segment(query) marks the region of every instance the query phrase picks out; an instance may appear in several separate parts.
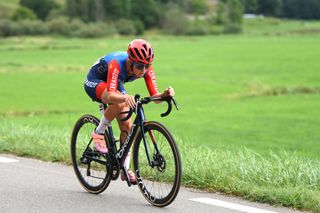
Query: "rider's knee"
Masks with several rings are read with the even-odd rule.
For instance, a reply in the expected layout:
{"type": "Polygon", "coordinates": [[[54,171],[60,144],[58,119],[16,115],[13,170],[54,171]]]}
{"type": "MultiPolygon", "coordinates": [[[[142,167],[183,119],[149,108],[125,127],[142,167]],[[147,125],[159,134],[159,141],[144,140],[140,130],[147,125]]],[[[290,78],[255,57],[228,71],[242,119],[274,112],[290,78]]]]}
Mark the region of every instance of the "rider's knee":
{"type": "Polygon", "coordinates": [[[109,95],[107,89],[105,89],[101,96],[101,101],[105,104],[109,104],[109,95]]]}

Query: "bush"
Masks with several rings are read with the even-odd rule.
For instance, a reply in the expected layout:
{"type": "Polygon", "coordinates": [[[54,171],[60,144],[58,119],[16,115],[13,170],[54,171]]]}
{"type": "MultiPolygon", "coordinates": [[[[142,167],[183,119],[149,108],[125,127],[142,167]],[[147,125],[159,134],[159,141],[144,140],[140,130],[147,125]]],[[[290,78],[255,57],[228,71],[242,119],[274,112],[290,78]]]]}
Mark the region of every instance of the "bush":
{"type": "Polygon", "coordinates": [[[164,17],[164,21],[163,26],[165,30],[166,31],[171,34],[177,35],[181,35],[186,33],[188,25],[188,23],[187,18],[186,18],[184,13],[177,7],[170,7],[170,9],[165,13],[164,17]]]}
{"type": "Polygon", "coordinates": [[[72,34],[80,30],[85,27],[86,24],[81,20],[79,19],[72,19],[70,23],[69,22],[69,27],[71,34],[72,34]]]}
{"type": "Polygon", "coordinates": [[[113,23],[103,23],[104,27],[104,36],[113,35],[117,34],[118,32],[118,31],[113,23]]]}
{"type": "Polygon", "coordinates": [[[208,23],[207,23],[203,21],[199,22],[201,21],[192,21],[194,22],[190,22],[188,28],[187,26],[186,34],[189,35],[205,35],[209,34],[209,30],[208,23]]]}
{"type": "Polygon", "coordinates": [[[241,33],[242,31],[242,26],[239,24],[233,23],[229,23],[224,25],[224,31],[222,32],[229,34],[234,34],[241,33]]]}
{"type": "Polygon", "coordinates": [[[19,22],[19,26],[21,29],[21,34],[24,35],[42,35],[47,34],[49,33],[49,29],[45,22],[37,20],[33,21],[29,20],[26,20],[19,22]]]}
{"type": "Polygon", "coordinates": [[[212,18],[214,17],[209,17],[208,19],[198,20],[189,21],[189,24],[186,33],[188,35],[219,35],[225,33],[232,33],[227,30],[233,31],[231,30],[233,29],[225,29],[226,25],[218,25],[215,23],[215,19],[212,18]]]}
{"type": "Polygon", "coordinates": [[[138,35],[142,35],[144,32],[145,28],[143,22],[140,20],[138,19],[134,21],[134,26],[136,30],[136,34],[138,35]]]}
{"type": "Polygon", "coordinates": [[[67,36],[82,37],[86,38],[91,37],[99,37],[116,34],[117,32],[116,28],[111,24],[107,24],[100,22],[87,24],[78,19],[73,20],[70,22],[68,18],[64,17],[59,17],[59,18],[52,20],[48,22],[44,22],[39,20],[26,20],[17,22],[10,20],[5,19],[0,21],[0,36],[7,37],[5,36],[28,35],[43,35],[51,33],[52,34],[67,36]]]}
{"type": "Polygon", "coordinates": [[[190,10],[189,12],[193,13],[191,14],[195,14],[199,15],[208,13],[210,8],[209,6],[209,2],[206,0],[190,0],[189,4],[190,10]]]}
{"type": "Polygon", "coordinates": [[[219,35],[224,33],[224,27],[220,25],[210,25],[209,30],[209,34],[214,35],[219,35]]]}
{"type": "Polygon", "coordinates": [[[62,16],[55,19],[53,19],[47,22],[49,30],[50,33],[62,35],[70,35],[71,33],[71,29],[68,27],[70,26],[69,22],[70,22],[68,18],[62,16]]]}
{"type": "Polygon", "coordinates": [[[74,35],[78,37],[89,38],[102,36],[104,33],[103,34],[103,29],[95,24],[86,24],[88,25],[82,25],[77,31],[76,30],[74,35]]]}
{"type": "Polygon", "coordinates": [[[239,1],[235,0],[226,0],[223,2],[219,2],[218,6],[217,17],[217,23],[223,25],[224,30],[222,31],[225,33],[238,33],[242,31],[242,25],[243,7],[239,1]]]}
{"type": "Polygon", "coordinates": [[[1,36],[12,36],[23,35],[23,29],[21,27],[19,22],[15,22],[10,20],[1,20],[0,23],[0,32],[1,36]]]}
{"type": "MultiPolygon", "coordinates": [[[[117,32],[113,25],[108,25],[104,23],[100,22],[96,23],[86,24],[79,25],[78,29],[74,31],[75,32],[71,35],[74,36],[86,38],[101,37],[109,35],[113,35],[117,33],[117,32]]],[[[76,23],[73,23],[73,27],[76,26],[76,23]]]]}
{"type": "Polygon", "coordinates": [[[216,23],[218,24],[222,24],[226,23],[228,19],[226,9],[225,4],[221,2],[219,2],[217,6],[217,10],[216,23]]]}
{"type": "Polygon", "coordinates": [[[37,20],[27,20],[16,22],[9,20],[1,20],[0,23],[0,36],[8,36],[27,35],[41,35],[46,34],[50,31],[49,30],[47,26],[44,22],[37,20]]]}
{"type": "Polygon", "coordinates": [[[37,18],[36,14],[31,10],[29,8],[23,7],[18,7],[13,14],[11,18],[11,19],[16,21],[21,20],[36,20],[37,18]]]}
{"type": "Polygon", "coordinates": [[[119,19],[116,23],[116,27],[118,31],[119,34],[124,35],[132,35],[137,33],[137,31],[135,27],[135,23],[133,21],[126,19],[119,19]]]}

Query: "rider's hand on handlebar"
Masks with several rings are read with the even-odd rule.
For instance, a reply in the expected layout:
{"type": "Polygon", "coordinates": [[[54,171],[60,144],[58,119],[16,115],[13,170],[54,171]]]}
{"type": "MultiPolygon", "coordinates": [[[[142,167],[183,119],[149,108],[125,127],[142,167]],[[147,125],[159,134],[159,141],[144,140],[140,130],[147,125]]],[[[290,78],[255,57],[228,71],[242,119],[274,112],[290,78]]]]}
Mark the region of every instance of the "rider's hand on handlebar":
{"type": "Polygon", "coordinates": [[[136,104],[134,96],[128,95],[126,94],[124,95],[126,106],[132,109],[134,109],[136,106],[136,104]]]}
{"type": "Polygon", "coordinates": [[[175,95],[174,89],[170,86],[171,87],[169,87],[166,89],[164,91],[161,95],[161,97],[168,97],[169,96],[174,97],[175,95]]]}

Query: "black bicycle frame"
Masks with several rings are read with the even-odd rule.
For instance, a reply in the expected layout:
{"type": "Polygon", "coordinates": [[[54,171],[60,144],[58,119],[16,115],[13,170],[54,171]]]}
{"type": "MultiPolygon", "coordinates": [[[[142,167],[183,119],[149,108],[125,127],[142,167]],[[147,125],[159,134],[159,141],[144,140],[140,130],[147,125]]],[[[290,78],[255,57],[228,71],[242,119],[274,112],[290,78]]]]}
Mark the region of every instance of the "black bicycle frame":
{"type": "MultiPolygon", "coordinates": [[[[115,142],[115,140],[112,128],[112,126],[108,126],[108,138],[110,142],[111,149],[113,149],[114,150],[109,150],[114,154],[116,154],[116,157],[120,165],[120,169],[122,169],[124,173],[125,172],[126,172],[123,166],[126,157],[130,151],[132,145],[136,137],[137,137],[138,131],[140,129],[142,136],[149,164],[153,168],[154,164],[151,160],[149,152],[149,149],[146,141],[145,134],[144,123],[146,120],[143,108],[141,103],[138,103],[136,114],[137,114],[134,121],[129,133],[128,134],[123,144],[121,145],[119,150],[118,151],[115,142]]],[[[156,151],[159,152],[158,148],[156,143],[154,143],[156,151]]],[[[128,185],[130,185],[129,183],[128,181],[128,185]]]]}
{"type": "MultiPolygon", "coordinates": [[[[166,112],[161,114],[162,117],[166,116],[171,113],[172,106],[171,102],[172,100],[178,111],[178,107],[174,98],[173,97],[161,98],[150,98],[152,97],[142,99],[139,101],[140,96],[136,94],[135,99],[137,103],[136,110],[136,116],[133,124],[124,142],[117,151],[116,141],[113,133],[112,126],[108,126],[108,131],[106,131],[105,136],[109,144],[109,150],[108,154],[116,165],[111,166],[114,168],[115,166],[117,171],[113,178],[116,179],[119,174],[119,170],[122,170],[127,177],[127,182],[130,187],[132,185],[128,179],[127,172],[123,165],[124,162],[138,133],[139,128],[140,129],[149,165],[153,168],[154,166],[158,166],[157,160],[151,160],[148,147],[145,136],[145,131],[144,124],[146,120],[144,112],[142,105],[150,102],[151,101],[166,101],[168,104],[168,108],[166,112]]],[[[91,139],[86,149],[83,154],[82,158],[91,160],[95,161],[102,164],[106,164],[108,163],[91,156],[97,154],[94,152],[92,153],[88,152],[92,139],[91,139]]],[[[154,137],[151,132],[149,132],[157,155],[161,155],[154,137]]],[[[128,120],[131,116],[133,112],[131,109],[127,114],[126,118],[122,119],[123,121],[128,120]]],[[[90,166],[90,162],[88,165],[90,166]]]]}

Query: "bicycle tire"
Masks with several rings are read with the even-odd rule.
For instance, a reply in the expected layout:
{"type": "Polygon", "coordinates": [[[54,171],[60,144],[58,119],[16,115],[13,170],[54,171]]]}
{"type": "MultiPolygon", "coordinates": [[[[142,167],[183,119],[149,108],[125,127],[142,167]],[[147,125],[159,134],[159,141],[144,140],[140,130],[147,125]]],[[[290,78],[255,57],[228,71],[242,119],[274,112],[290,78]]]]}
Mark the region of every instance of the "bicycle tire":
{"type": "Polygon", "coordinates": [[[138,182],[138,186],[141,192],[147,201],[153,205],[159,207],[164,207],[172,203],[176,197],[180,189],[182,172],[182,166],[180,154],[176,143],[173,137],[167,129],[160,123],[153,121],[144,123],[146,142],[150,153],[154,154],[150,154],[150,158],[158,161],[162,165],[155,166],[152,168],[149,164],[147,159],[146,152],[141,130],[140,130],[135,139],[133,154],[134,169],[138,182]],[[161,155],[157,155],[156,148],[152,141],[152,136],[153,134],[157,144],[158,150],[160,150],[161,155]],[[167,195],[160,195],[160,192],[163,192],[167,190],[167,195]],[[162,188],[157,190],[154,188],[157,186],[164,187],[165,189],[162,188]],[[163,173],[168,172],[168,175],[163,173]],[[148,133],[150,130],[152,134],[148,133]]]}
{"type": "Polygon", "coordinates": [[[111,180],[110,173],[110,160],[109,155],[103,155],[96,151],[93,144],[91,136],[92,131],[97,127],[99,123],[99,119],[92,115],[85,115],[80,117],[76,123],[73,130],[71,140],[71,154],[73,167],[76,175],[83,188],[89,192],[94,194],[98,194],[104,191],[108,186],[111,180]],[[104,165],[93,160],[91,160],[85,157],[88,154],[92,158],[106,162],[106,164],[104,165]],[[98,181],[95,183],[94,181],[98,181]]]}

